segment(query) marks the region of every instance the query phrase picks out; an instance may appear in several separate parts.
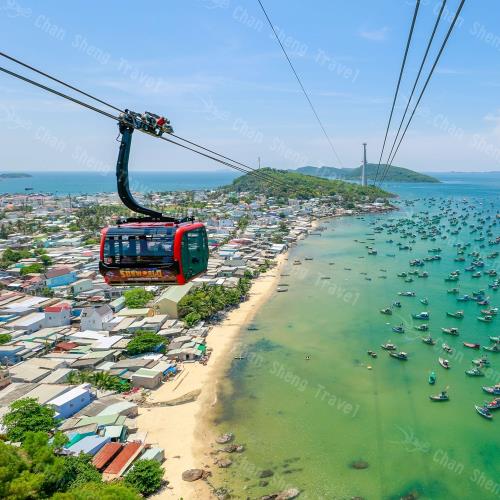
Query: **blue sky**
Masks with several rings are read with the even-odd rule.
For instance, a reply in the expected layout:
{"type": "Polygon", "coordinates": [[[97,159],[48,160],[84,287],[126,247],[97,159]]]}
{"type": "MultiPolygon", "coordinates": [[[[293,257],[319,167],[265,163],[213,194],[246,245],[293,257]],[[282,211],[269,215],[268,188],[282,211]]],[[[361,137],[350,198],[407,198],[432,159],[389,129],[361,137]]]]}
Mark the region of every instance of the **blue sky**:
{"type": "MultiPolygon", "coordinates": [[[[104,1],[71,2],[71,8],[61,8],[61,1],[0,0],[0,27],[2,50],[112,103],[138,111],[152,111],[169,117],[177,134],[213,148],[243,162],[256,166],[258,155],[266,166],[289,169],[304,165],[338,165],[265,20],[256,0],[193,0],[152,3],[104,1]]],[[[361,142],[368,142],[369,161],[377,162],[415,0],[311,0],[264,0],[265,5],[345,166],[358,166],[362,157],[361,142]]],[[[416,117],[395,163],[422,171],[460,170],[465,171],[500,170],[500,5],[497,0],[468,0],[422,103],[422,113],[416,117]]],[[[1,171],[30,170],[97,170],[113,168],[117,151],[116,126],[112,121],[0,73],[1,171]]],[[[141,170],[176,170],[211,169],[223,167],[136,132],[130,168],[141,170]]],[[[441,1],[423,0],[401,96],[408,95],[441,1]]],[[[437,40],[443,37],[459,0],[448,0],[448,10],[437,40]]],[[[2,66],[17,70],[13,64],[2,59],[2,66]]],[[[402,99],[396,111],[395,120],[401,115],[402,99]]]]}

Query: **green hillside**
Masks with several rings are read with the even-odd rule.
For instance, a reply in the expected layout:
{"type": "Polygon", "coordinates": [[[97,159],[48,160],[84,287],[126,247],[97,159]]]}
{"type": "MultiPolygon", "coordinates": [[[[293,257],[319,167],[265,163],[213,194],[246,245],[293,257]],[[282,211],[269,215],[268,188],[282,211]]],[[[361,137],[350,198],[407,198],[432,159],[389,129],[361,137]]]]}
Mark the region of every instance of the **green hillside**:
{"type": "Polygon", "coordinates": [[[259,174],[265,174],[268,180],[259,175],[250,173],[237,178],[229,185],[222,188],[227,192],[235,191],[240,192],[248,192],[255,195],[263,194],[267,196],[285,200],[289,198],[308,199],[318,197],[340,195],[347,202],[360,202],[366,199],[373,201],[378,198],[389,198],[395,196],[374,186],[364,187],[360,185],[339,180],[330,180],[295,172],[264,168],[259,170],[259,174]]]}
{"type": "MultiPolygon", "coordinates": [[[[361,167],[352,168],[318,167],[307,166],[298,168],[296,171],[304,174],[333,179],[341,179],[351,181],[360,180],[361,174],[361,167]]],[[[423,174],[404,168],[395,166],[391,166],[388,171],[385,177],[385,182],[401,182],[416,183],[420,182],[431,183],[437,183],[441,181],[431,176],[423,174]]],[[[367,178],[369,182],[375,179],[377,171],[377,164],[367,163],[367,178]]],[[[386,166],[385,164],[381,164],[378,168],[378,179],[380,179],[386,166]]]]}

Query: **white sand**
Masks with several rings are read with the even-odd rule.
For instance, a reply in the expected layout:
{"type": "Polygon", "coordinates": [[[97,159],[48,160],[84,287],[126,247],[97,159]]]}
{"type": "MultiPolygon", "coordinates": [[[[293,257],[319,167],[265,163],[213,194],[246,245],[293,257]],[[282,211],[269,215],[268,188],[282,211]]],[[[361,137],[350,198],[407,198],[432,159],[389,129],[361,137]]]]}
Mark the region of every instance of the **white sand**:
{"type": "Polygon", "coordinates": [[[211,498],[209,488],[203,480],[189,483],[182,480],[181,476],[183,471],[194,468],[203,468],[208,464],[212,465],[208,456],[209,446],[213,440],[208,423],[211,410],[216,402],[218,381],[225,375],[232,359],[238,354],[236,343],[241,327],[249,323],[261,305],[266,302],[275,290],[286,255],[279,256],[275,267],[255,280],[250,291],[250,298],[229,314],[225,320],[210,331],[207,338],[207,346],[213,350],[207,366],[197,363],[185,363],[182,372],[172,381],[164,384],[152,394],[151,401],[168,401],[179,398],[192,391],[201,390],[201,394],[196,401],[176,406],[155,408],[142,408],[139,413],[138,424],[140,432],[148,432],[147,441],[165,448],[165,477],[169,482],[168,488],[159,493],[155,498],[171,498],[188,500],[211,498]]]}

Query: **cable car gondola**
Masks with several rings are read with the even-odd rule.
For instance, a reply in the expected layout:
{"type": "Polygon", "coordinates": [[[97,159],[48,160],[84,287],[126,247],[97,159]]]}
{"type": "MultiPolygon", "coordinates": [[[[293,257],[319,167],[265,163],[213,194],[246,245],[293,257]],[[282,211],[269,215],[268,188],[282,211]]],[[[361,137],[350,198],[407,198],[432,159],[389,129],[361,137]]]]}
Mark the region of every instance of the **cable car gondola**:
{"type": "Polygon", "coordinates": [[[99,271],[109,285],[147,285],[156,284],[181,285],[206,272],[208,260],[208,240],[204,225],[191,219],[178,219],[165,216],[161,213],[139,205],[130,193],[128,177],[128,164],[133,130],[137,129],[160,138],[163,133],[172,133],[172,127],[167,119],[147,112],[142,115],[126,110],[120,116],[119,129],[122,136],[116,169],[118,192],[120,199],[129,209],[147,217],[131,218],[120,220],[117,225],[104,228],[101,232],[99,271]]]}

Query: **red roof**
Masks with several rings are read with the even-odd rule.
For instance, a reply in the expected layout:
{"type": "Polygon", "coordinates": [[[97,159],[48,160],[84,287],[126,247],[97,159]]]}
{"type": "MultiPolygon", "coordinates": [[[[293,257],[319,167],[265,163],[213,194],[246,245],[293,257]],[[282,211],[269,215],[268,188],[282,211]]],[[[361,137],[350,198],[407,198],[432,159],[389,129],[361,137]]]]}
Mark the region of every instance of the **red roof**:
{"type": "Polygon", "coordinates": [[[141,442],[129,442],[125,446],[118,455],[106,469],[105,468],[104,474],[108,474],[119,475],[122,473],[122,470],[127,464],[138,452],[143,445],[141,442]]]}
{"type": "Polygon", "coordinates": [[[73,342],[59,342],[55,347],[56,350],[63,351],[68,351],[78,347],[78,344],[73,342]]]}
{"type": "Polygon", "coordinates": [[[94,456],[92,460],[92,464],[99,470],[103,468],[115,457],[122,447],[121,443],[115,442],[109,442],[94,456]]]}
{"type": "Polygon", "coordinates": [[[72,270],[72,269],[68,267],[57,267],[49,270],[45,273],[45,277],[50,279],[56,277],[65,275],[73,271],[72,270]]]}
{"type": "Polygon", "coordinates": [[[56,312],[58,313],[64,310],[68,310],[72,308],[71,307],[68,303],[60,303],[50,306],[47,307],[43,310],[46,312],[56,312]]]}

